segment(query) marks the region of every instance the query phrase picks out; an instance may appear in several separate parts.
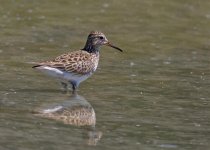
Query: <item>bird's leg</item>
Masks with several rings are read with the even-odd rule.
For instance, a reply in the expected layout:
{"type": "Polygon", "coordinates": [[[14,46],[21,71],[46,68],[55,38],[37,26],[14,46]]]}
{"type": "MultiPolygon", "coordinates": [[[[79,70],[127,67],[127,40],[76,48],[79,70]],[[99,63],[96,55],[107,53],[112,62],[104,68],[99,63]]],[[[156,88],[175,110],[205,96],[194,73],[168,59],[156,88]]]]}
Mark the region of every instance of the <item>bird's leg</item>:
{"type": "Polygon", "coordinates": [[[72,91],[73,89],[72,93],[73,95],[76,91],[76,85],[74,84],[72,84],[72,91]]]}
{"type": "Polygon", "coordinates": [[[75,84],[77,83],[72,81],[70,82],[72,86],[72,91],[73,89],[72,93],[74,94],[75,93],[78,86],[79,85],[75,84]]]}

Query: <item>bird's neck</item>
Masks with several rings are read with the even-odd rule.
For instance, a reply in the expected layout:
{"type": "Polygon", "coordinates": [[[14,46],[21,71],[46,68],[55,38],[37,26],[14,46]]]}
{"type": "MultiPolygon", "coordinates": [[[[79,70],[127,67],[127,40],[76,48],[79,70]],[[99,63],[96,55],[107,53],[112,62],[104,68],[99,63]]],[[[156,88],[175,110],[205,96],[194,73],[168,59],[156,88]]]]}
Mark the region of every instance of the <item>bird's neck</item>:
{"type": "Polygon", "coordinates": [[[82,50],[87,51],[89,53],[99,53],[100,46],[96,45],[93,45],[87,42],[85,46],[82,50]]]}

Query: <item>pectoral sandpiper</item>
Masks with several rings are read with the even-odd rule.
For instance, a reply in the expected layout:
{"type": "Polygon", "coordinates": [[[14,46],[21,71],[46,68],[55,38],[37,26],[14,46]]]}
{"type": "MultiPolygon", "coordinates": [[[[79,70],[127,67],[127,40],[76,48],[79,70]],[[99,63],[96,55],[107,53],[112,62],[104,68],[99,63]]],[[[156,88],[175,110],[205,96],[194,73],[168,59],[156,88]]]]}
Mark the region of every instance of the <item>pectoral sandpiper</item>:
{"type": "Polygon", "coordinates": [[[69,82],[72,86],[73,92],[75,91],[81,82],[85,80],[93,74],[96,70],[98,65],[99,59],[99,52],[100,48],[102,45],[106,45],[116,49],[122,52],[123,51],[119,48],[111,44],[103,33],[96,31],[92,31],[89,35],[87,39],[87,41],[84,48],[80,50],[75,51],[64,54],[61,55],[52,60],[39,63],[36,65],[32,67],[37,69],[49,75],[59,79],[66,90],[67,90],[69,82]]]}

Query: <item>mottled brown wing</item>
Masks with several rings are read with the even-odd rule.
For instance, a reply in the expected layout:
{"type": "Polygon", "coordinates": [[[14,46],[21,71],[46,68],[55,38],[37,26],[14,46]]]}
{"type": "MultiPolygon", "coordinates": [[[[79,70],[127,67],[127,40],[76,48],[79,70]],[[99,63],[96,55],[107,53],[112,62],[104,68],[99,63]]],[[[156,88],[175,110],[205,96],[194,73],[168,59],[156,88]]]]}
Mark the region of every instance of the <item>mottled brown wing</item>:
{"type": "Polygon", "coordinates": [[[47,66],[59,69],[63,71],[65,71],[77,74],[84,74],[89,73],[93,71],[94,71],[95,63],[96,58],[93,57],[96,57],[89,54],[90,53],[80,50],[78,51],[76,51],[65,54],[63,54],[55,58],[54,60],[50,61],[43,62],[37,65],[42,66],[47,66]]]}
{"type": "Polygon", "coordinates": [[[96,56],[84,51],[78,51],[68,56],[72,56],[69,59],[69,61],[65,63],[65,71],[77,74],[86,74],[94,71],[96,69],[94,69],[96,64],[95,62],[97,58],[96,56]]]}

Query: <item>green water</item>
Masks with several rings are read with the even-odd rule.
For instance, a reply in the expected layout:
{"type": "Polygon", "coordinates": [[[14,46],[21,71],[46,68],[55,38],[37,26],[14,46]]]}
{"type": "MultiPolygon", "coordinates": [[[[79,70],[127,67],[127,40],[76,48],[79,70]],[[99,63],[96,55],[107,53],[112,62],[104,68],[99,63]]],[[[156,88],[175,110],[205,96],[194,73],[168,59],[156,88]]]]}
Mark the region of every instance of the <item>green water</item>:
{"type": "Polygon", "coordinates": [[[38,0],[1,0],[0,11],[0,129],[0,150],[50,150],[107,149],[122,150],[126,149],[139,150],[162,150],[169,149],[186,150],[210,150],[210,108],[209,104],[210,98],[210,29],[210,0],[195,1],[189,0],[163,0],[159,1],[155,0],[96,0],[80,0],[76,1],[60,0],[48,0],[44,1],[38,0]],[[93,76],[80,85],[77,100],[69,94],[62,93],[60,86],[56,81],[32,69],[30,62],[37,62],[50,59],[62,53],[83,48],[88,34],[93,30],[99,30],[104,32],[109,40],[117,46],[123,49],[124,54],[107,47],[102,48],[100,61],[98,70],[93,76]],[[93,120],[85,126],[77,123],[84,121],[83,117],[75,123],[66,122],[61,119],[48,118],[37,115],[37,111],[48,111],[59,106],[64,107],[67,112],[71,111],[79,115],[78,109],[92,113],[87,119],[93,120]]]}

